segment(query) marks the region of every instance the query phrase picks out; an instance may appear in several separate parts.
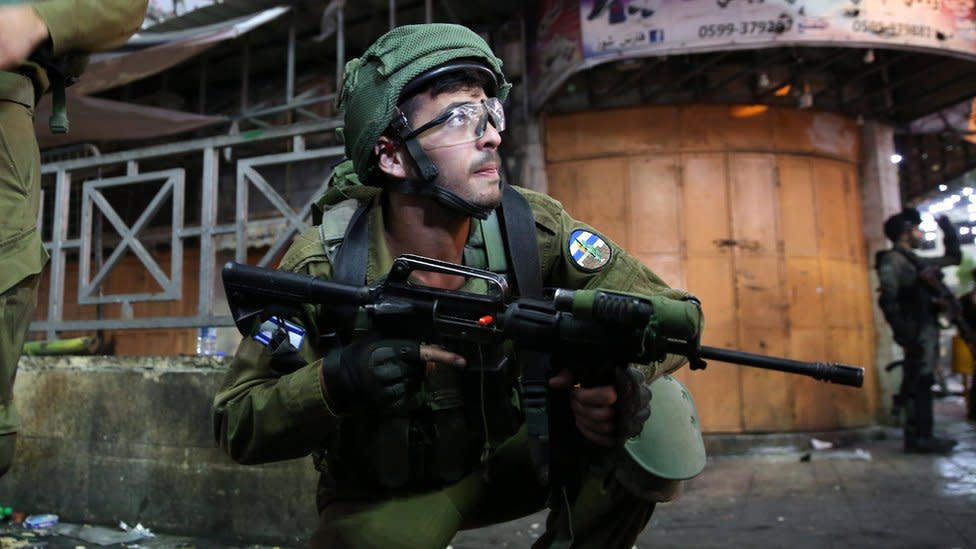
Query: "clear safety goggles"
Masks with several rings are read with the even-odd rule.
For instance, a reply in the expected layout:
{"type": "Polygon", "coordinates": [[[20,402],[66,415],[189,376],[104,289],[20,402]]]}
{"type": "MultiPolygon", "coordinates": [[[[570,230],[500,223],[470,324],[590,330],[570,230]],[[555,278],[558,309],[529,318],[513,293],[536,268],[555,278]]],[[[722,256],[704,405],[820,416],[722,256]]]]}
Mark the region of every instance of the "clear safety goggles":
{"type": "Polygon", "coordinates": [[[424,137],[421,147],[428,150],[436,148],[458,145],[475,141],[483,136],[489,121],[498,132],[503,132],[505,128],[505,113],[501,102],[498,98],[492,97],[483,100],[479,103],[466,103],[447,110],[433,119],[408,133],[403,139],[408,139],[414,137],[424,137]]]}

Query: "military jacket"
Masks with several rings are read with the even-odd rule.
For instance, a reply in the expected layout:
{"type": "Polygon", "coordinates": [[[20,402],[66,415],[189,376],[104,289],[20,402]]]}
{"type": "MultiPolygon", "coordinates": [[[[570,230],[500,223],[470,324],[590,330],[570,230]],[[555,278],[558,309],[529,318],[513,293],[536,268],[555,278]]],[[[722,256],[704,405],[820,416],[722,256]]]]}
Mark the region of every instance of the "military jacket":
{"type": "MultiPolygon", "coordinates": [[[[0,191],[0,265],[0,292],[5,291],[24,278],[41,271],[48,258],[36,228],[40,191],[39,161],[32,122],[33,107],[50,86],[50,77],[37,62],[27,61],[13,72],[0,72],[0,124],[0,150],[11,156],[9,165],[0,165],[0,191]]],[[[80,73],[87,53],[116,47],[124,43],[141,26],[147,5],[147,0],[43,0],[29,2],[48,28],[51,40],[44,53],[56,58],[71,56],[70,69],[80,73]]]]}
{"type": "MultiPolygon", "coordinates": [[[[226,453],[240,463],[259,463],[301,457],[317,449],[346,419],[333,414],[328,407],[320,380],[321,351],[314,343],[319,335],[315,323],[317,312],[310,306],[305,315],[306,334],[300,352],[307,365],[289,369],[276,364],[268,348],[252,337],[244,337],[214,403],[215,437],[226,453]]],[[[686,292],[669,288],[658,276],[595,229],[570,217],[557,201],[543,194],[515,187],[527,200],[535,217],[536,234],[544,286],[575,289],[602,288],[682,299],[692,297],[686,292]],[[575,242],[588,237],[606,253],[598,263],[587,263],[575,242]]],[[[305,231],[297,237],[282,261],[283,269],[330,278],[332,270],[318,227],[305,231]]],[[[369,234],[367,282],[373,283],[388,272],[393,260],[385,244],[381,202],[377,196],[368,214],[369,234]]],[[[648,382],[680,367],[685,362],[683,357],[669,355],[662,362],[644,367],[648,382]]],[[[483,244],[477,220],[473,220],[473,227],[465,253],[466,263],[483,244]]],[[[427,379],[425,392],[437,394],[429,385],[443,384],[444,379],[427,379]]],[[[324,223],[328,222],[330,212],[325,211],[324,223]]]]}
{"type": "Polygon", "coordinates": [[[898,250],[892,249],[879,252],[876,257],[876,265],[879,281],[879,306],[892,329],[896,341],[902,345],[915,341],[923,325],[937,323],[938,312],[934,302],[934,294],[919,277],[919,268],[933,267],[937,268],[959,264],[961,255],[952,252],[959,249],[957,244],[955,247],[947,246],[948,253],[941,257],[930,258],[918,256],[908,249],[898,250]]]}

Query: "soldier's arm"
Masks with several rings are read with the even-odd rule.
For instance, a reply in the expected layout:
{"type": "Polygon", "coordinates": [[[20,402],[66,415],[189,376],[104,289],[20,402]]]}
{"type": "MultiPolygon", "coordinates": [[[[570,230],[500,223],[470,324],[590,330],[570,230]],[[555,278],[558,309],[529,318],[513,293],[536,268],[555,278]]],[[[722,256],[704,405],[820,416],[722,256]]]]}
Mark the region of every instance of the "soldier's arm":
{"type": "MultiPolygon", "coordinates": [[[[220,389],[214,399],[213,412],[214,432],[217,443],[235,461],[248,464],[269,462],[301,457],[320,447],[325,437],[336,429],[340,419],[329,410],[322,388],[320,351],[316,346],[318,331],[315,324],[316,312],[310,305],[301,319],[305,332],[298,355],[283,356],[273,347],[260,342],[253,337],[245,337],[241,342],[220,389]]],[[[327,263],[312,262],[290,270],[320,276],[328,276],[327,263]]],[[[291,250],[296,249],[315,236],[298,237],[291,250]]],[[[289,258],[286,254],[283,267],[289,258]]]]}
{"type": "Polygon", "coordinates": [[[929,258],[920,258],[921,263],[926,266],[940,267],[959,265],[961,262],[962,254],[957,230],[951,222],[946,216],[941,216],[936,220],[943,234],[943,241],[944,253],[941,257],[929,258]]]}
{"type": "Polygon", "coordinates": [[[44,22],[49,32],[52,52],[56,57],[71,52],[94,52],[114,48],[123,44],[140,28],[145,16],[148,0],[43,0],[30,5],[44,22]]]}
{"type": "MultiPolygon", "coordinates": [[[[660,295],[677,300],[695,299],[686,291],[671,288],[654,272],[597,230],[571,217],[558,202],[547,196],[519,189],[524,194],[536,213],[537,233],[540,244],[540,259],[545,285],[575,289],[588,289],[601,288],[650,296],[660,295]],[[592,270],[579,268],[574,262],[569,249],[569,238],[578,228],[598,235],[607,243],[611,252],[606,264],[592,270]]],[[[683,366],[687,361],[686,357],[668,354],[662,362],[648,365],[634,365],[644,372],[648,383],[683,366]]],[[[704,320],[700,316],[697,325],[690,329],[701,334],[704,320]]]]}

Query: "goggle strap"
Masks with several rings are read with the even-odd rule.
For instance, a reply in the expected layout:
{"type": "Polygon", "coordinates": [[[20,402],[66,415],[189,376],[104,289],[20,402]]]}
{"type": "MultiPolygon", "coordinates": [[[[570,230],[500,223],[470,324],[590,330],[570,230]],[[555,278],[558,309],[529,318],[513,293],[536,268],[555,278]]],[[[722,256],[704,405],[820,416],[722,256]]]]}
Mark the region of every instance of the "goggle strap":
{"type": "Polygon", "coordinates": [[[391,122],[392,129],[397,132],[407,149],[408,153],[421,173],[421,177],[426,181],[433,181],[437,176],[439,172],[436,166],[429,158],[423,150],[416,136],[411,136],[411,131],[407,123],[405,116],[400,111],[399,116],[395,116],[391,122]]]}

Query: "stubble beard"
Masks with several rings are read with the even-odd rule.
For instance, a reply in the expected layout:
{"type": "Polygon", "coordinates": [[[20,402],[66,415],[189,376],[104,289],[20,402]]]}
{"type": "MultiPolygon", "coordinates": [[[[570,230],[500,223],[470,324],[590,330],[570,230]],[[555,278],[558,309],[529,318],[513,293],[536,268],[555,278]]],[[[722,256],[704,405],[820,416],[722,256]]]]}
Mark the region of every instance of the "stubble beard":
{"type": "Polygon", "coordinates": [[[486,151],[473,161],[472,161],[468,170],[462,177],[452,183],[445,181],[443,173],[435,179],[434,184],[439,186],[476,206],[494,209],[500,205],[501,199],[501,183],[500,178],[501,162],[500,155],[495,151],[486,151]],[[499,171],[499,176],[492,181],[479,180],[475,181],[476,177],[475,172],[484,166],[494,164],[499,171]]]}

